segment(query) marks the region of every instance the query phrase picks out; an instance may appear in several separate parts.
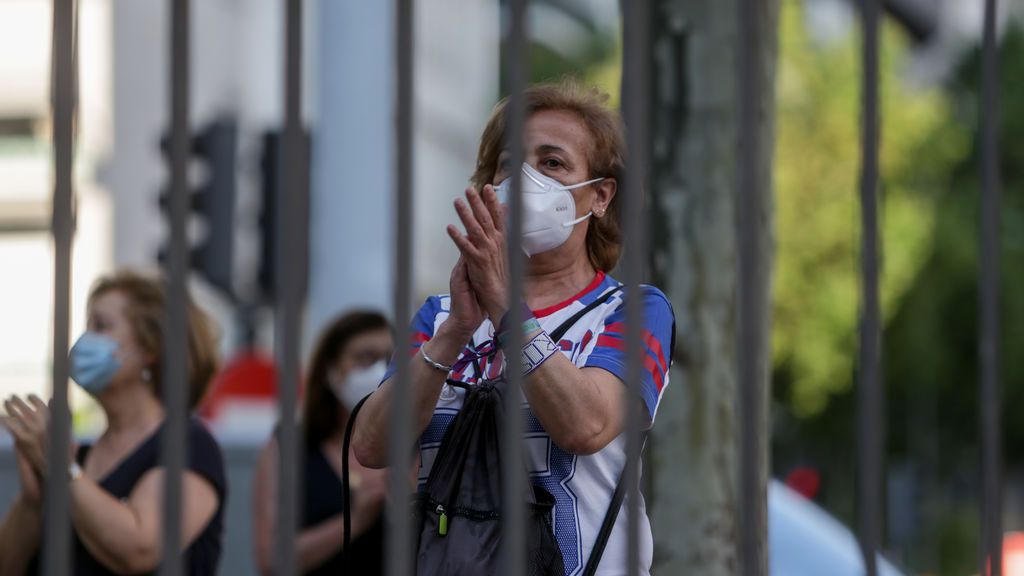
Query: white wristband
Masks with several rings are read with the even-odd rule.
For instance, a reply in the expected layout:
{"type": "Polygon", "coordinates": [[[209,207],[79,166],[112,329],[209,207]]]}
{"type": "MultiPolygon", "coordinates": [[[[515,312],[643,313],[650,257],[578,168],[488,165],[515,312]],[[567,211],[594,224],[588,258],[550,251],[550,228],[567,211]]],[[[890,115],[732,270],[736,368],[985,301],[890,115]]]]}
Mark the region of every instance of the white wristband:
{"type": "Polygon", "coordinates": [[[523,375],[526,376],[536,369],[559,350],[558,345],[552,341],[546,332],[542,331],[537,334],[523,347],[521,356],[523,375]]]}

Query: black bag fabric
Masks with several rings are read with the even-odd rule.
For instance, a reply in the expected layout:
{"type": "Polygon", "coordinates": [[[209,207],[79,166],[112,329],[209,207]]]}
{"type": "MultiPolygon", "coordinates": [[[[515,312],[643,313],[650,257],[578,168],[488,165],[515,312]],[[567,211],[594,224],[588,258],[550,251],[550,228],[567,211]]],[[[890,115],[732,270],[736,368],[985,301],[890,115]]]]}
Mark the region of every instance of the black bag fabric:
{"type": "MultiPolygon", "coordinates": [[[[502,536],[502,505],[501,436],[506,415],[503,402],[504,381],[483,381],[470,387],[452,381],[448,384],[465,387],[466,393],[463,407],[447,429],[424,489],[417,497],[416,510],[418,522],[414,526],[419,528],[415,573],[422,576],[469,576],[497,574],[502,536]]],[[[565,573],[562,556],[554,537],[551,520],[554,498],[546,491],[527,482],[524,465],[523,472],[527,557],[527,573],[532,576],[560,576],[565,573]]]]}

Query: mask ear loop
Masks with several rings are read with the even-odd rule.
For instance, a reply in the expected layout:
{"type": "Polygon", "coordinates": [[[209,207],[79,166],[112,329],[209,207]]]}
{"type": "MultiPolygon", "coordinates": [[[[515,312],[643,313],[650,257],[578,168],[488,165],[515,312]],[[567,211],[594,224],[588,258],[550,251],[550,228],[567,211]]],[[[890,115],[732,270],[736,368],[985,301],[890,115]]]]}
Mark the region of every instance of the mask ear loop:
{"type": "MultiPolygon", "coordinates": [[[[569,191],[596,183],[605,180],[605,177],[601,177],[569,186],[564,186],[563,190],[569,191]]],[[[586,214],[576,219],[569,222],[562,223],[562,227],[572,227],[584,221],[589,218],[594,214],[592,210],[586,214]]]]}
{"type": "Polygon", "coordinates": [[[593,211],[591,211],[581,217],[571,221],[562,223],[561,226],[563,227],[570,228],[581,222],[585,221],[593,215],[593,211]]]}
{"type": "Polygon", "coordinates": [[[601,177],[575,184],[561,187],[565,190],[573,190],[579,188],[599,182],[600,182],[606,179],[605,177],[601,177]]]}

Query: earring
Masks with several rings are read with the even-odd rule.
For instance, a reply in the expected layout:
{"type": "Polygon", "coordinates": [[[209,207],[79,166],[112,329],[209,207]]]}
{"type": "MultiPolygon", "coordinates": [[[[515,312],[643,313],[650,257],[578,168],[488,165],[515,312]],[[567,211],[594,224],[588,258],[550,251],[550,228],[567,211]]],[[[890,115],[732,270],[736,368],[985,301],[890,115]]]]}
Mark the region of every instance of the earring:
{"type": "Polygon", "coordinates": [[[597,218],[601,218],[605,215],[605,211],[604,209],[600,209],[598,210],[594,210],[594,216],[597,218]]]}
{"type": "Polygon", "coordinates": [[[142,371],[141,376],[143,381],[147,382],[151,382],[152,378],[152,374],[150,370],[148,368],[144,368],[142,371]]]}

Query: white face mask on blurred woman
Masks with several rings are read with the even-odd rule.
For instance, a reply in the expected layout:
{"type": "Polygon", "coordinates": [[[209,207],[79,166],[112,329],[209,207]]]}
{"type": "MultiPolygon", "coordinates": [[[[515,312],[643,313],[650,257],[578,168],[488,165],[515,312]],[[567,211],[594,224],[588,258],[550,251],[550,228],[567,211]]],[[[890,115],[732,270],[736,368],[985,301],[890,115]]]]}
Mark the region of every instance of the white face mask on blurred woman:
{"type": "MultiPolygon", "coordinates": [[[[539,172],[527,163],[523,163],[522,168],[523,173],[522,184],[523,227],[522,246],[527,257],[557,248],[566,242],[570,236],[574,226],[590,217],[592,212],[575,219],[576,205],[571,191],[604,180],[604,178],[598,178],[571,185],[565,185],[539,172]]],[[[507,203],[511,186],[511,178],[506,178],[494,188],[501,203],[507,203]]]]}
{"type": "Polygon", "coordinates": [[[351,370],[344,380],[332,376],[330,380],[330,386],[337,399],[350,410],[364,397],[377,389],[387,371],[387,364],[384,360],[380,360],[369,367],[351,370]]]}

